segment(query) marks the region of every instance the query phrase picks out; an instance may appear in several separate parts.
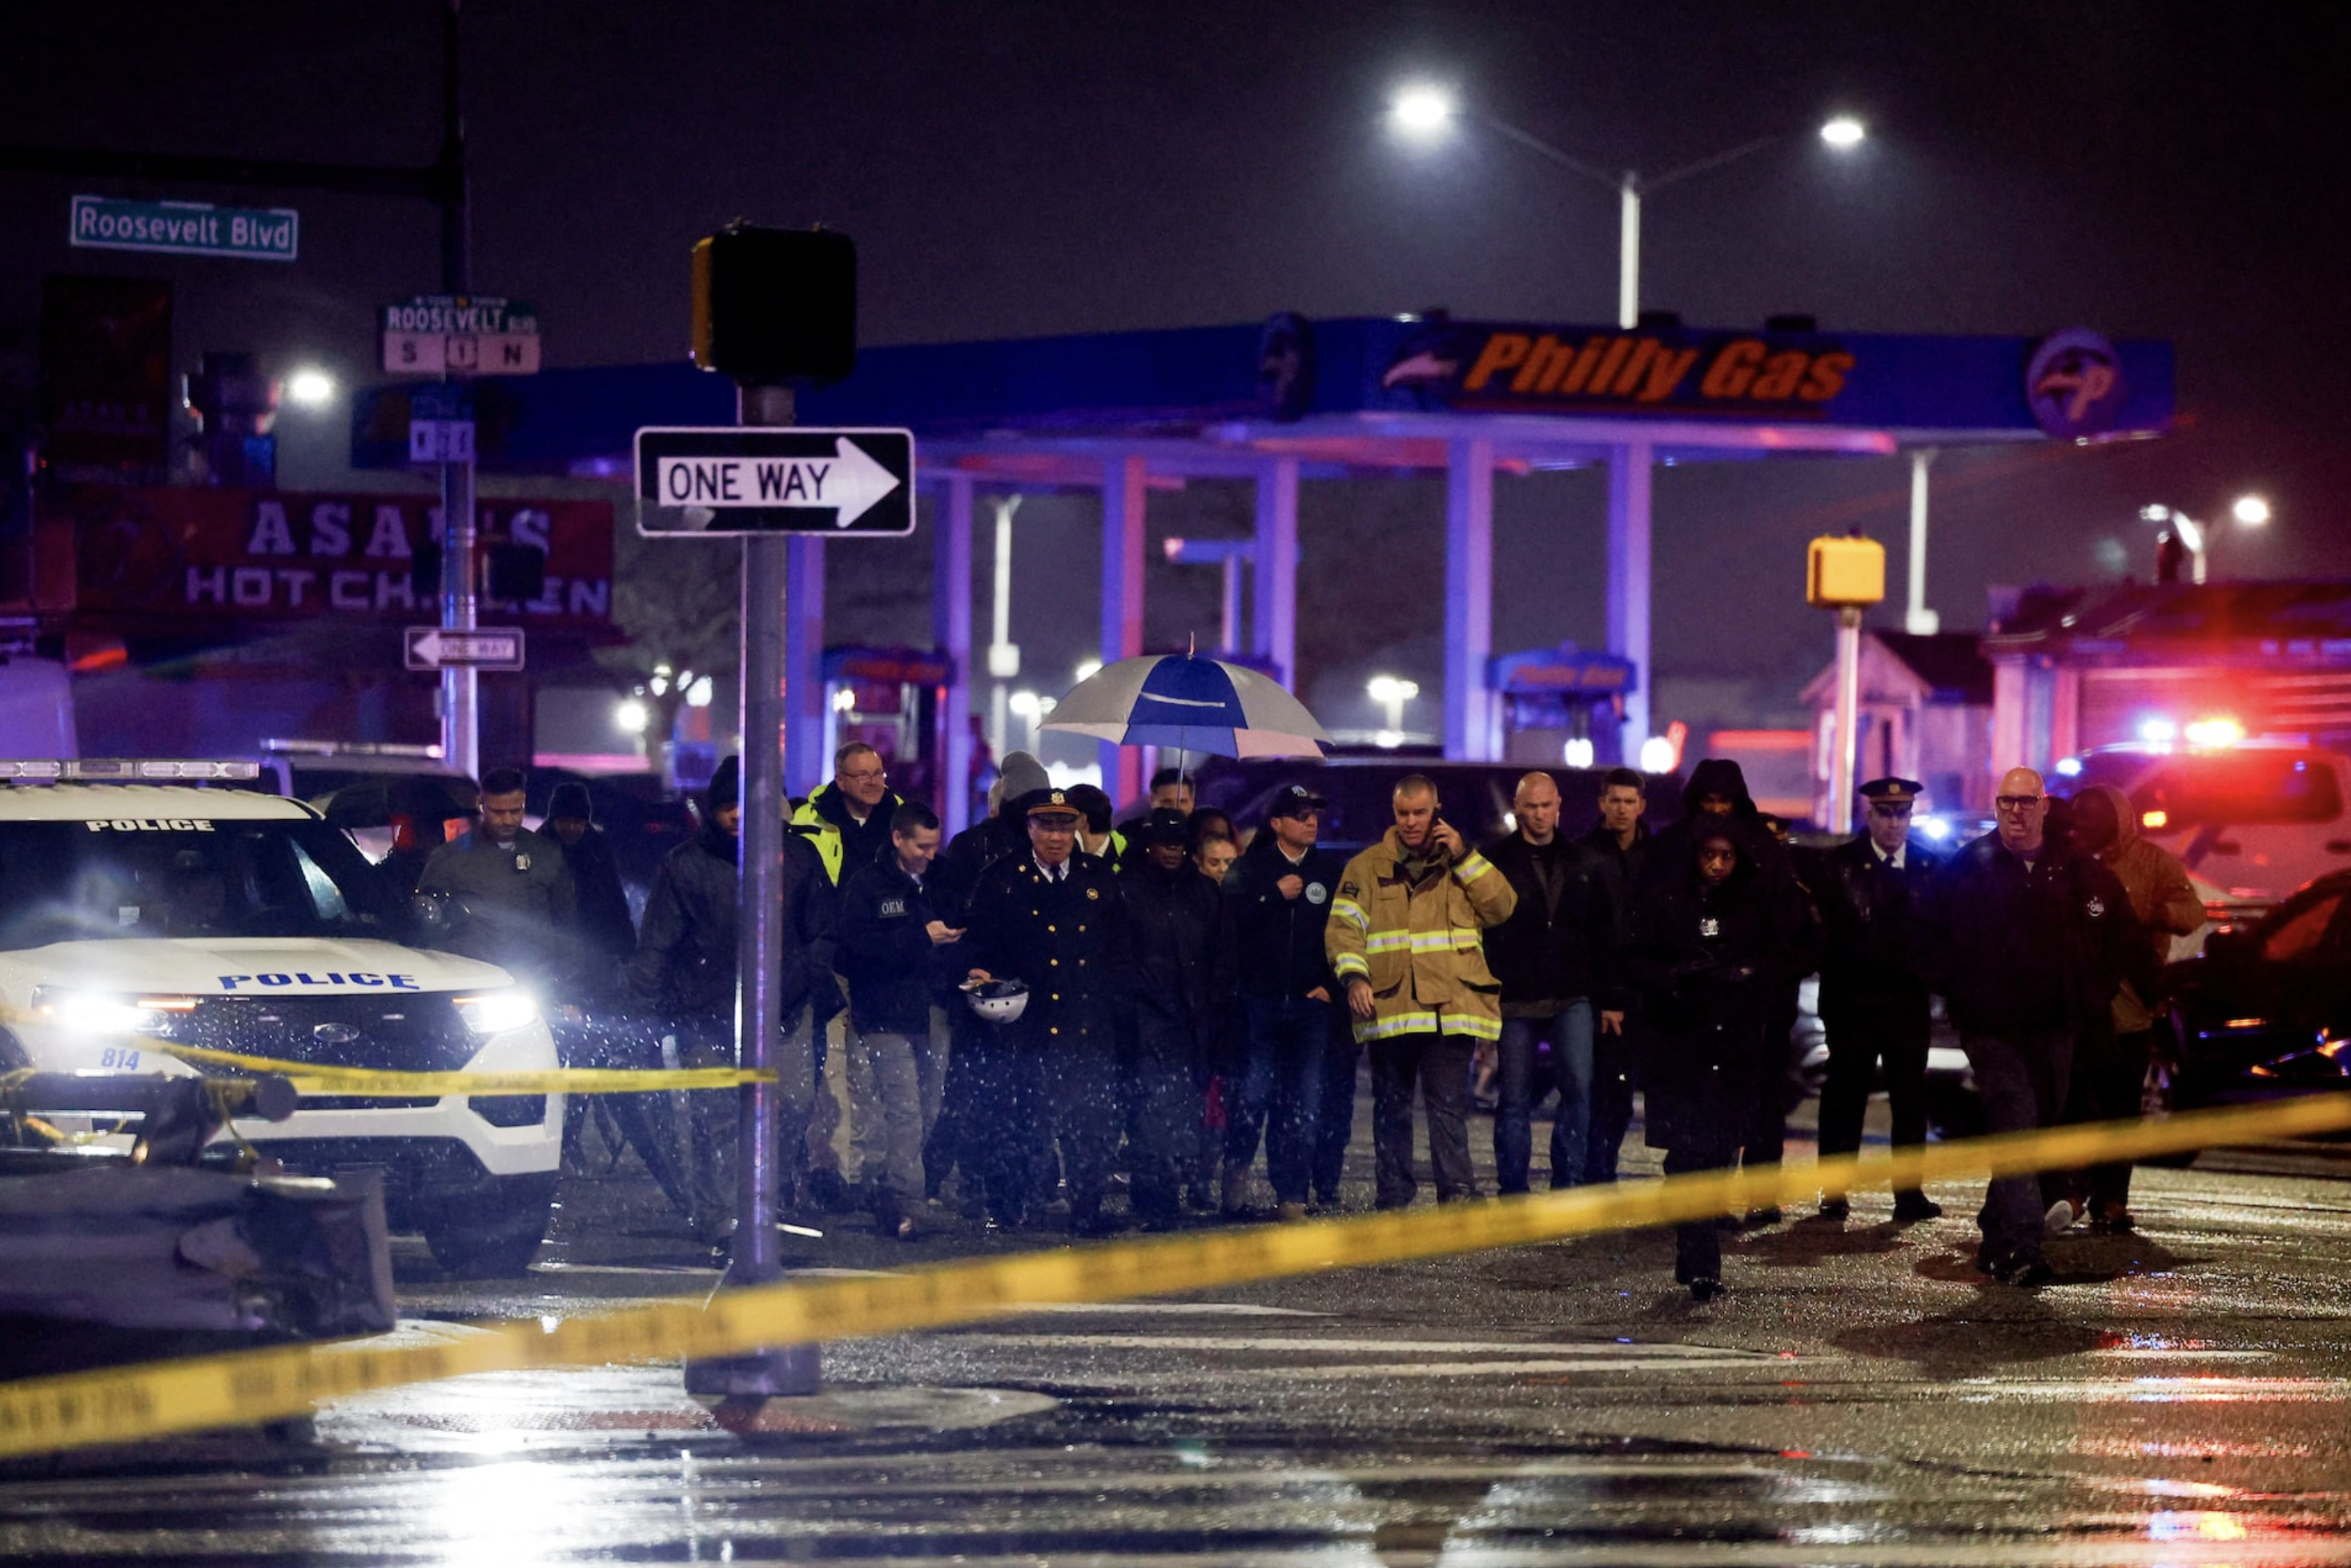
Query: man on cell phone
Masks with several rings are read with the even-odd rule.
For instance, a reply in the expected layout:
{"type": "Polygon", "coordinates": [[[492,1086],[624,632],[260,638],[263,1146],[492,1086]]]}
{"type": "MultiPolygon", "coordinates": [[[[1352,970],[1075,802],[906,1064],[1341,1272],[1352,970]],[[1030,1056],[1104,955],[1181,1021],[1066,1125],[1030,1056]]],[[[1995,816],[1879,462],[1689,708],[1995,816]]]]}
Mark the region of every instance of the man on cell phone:
{"type": "Polygon", "coordinates": [[[1416,1080],[1426,1104],[1437,1197],[1440,1204],[1477,1197],[1466,1120],[1468,1062],[1477,1043],[1500,1037],[1499,986],[1487,965],[1480,934],[1511,915],[1517,898],[1507,879],[1443,820],[1435,784],[1416,773],[1398,780],[1393,794],[1394,824],[1382,840],[1347,862],[1326,928],[1326,952],[1345,991],[1356,1038],[1369,1045],[1374,1092],[1375,1202],[1380,1209],[1404,1207],[1414,1198],[1412,1093],[1416,1080]]]}

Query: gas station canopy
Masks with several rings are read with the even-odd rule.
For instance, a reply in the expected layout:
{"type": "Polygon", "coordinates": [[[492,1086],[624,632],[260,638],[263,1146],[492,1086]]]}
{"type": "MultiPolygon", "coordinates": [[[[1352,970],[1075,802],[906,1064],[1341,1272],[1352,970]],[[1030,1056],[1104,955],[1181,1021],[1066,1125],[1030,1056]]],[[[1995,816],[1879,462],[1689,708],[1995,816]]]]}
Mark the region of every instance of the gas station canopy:
{"type": "MultiPolygon", "coordinates": [[[[1491,476],[1604,464],[1609,473],[1608,652],[1629,664],[1620,756],[1635,755],[1649,728],[1650,475],[1655,465],[1812,455],[1890,455],[1906,449],[2054,440],[2084,442],[2159,434],[2173,417],[2173,358],[2167,341],[2109,340],[2080,328],[2032,338],[1826,333],[1782,318],[1767,331],[1687,329],[1666,318],[1631,329],[1408,317],[1315,320],[1284,313],[1260,324],[864,350],[849,381],[801,395],[798,416],[807,424],[910,426],[917,434],[921,482],[944,491],[937,547],[940,581],[969,585],[971,490],[1098,489],[1103,497],[1102,659],[1140,654],[1145,496],[1154,477],[1237,479],[1257,484],[1257,566],[1250,652],[1288,679],[1294,666],[1296,486],[1301,479],[1442,471],[1447,478],[1446,751],[1467,759],[1497,756],[1500,711],[1490,673],[1491,476]]],[[[637,428],[735,423],[734,385],[684,364],[560,371],[481,389],[479,460],[492,471],[625,476],[637,428]]],[[[820,779],[821,538],[793,538],[788,685],[812,700],[792,705],[791,788],[820,779]]],[[[354,463],[405,465],[408,391],[392,386],[365,396],[354,411],[354,463]]],[[[968,706],[969,594],[940,593],[938,642],[956,670],[947,711],[968,706]]],[[[1104,777],[1115,795],[1132,794],[1133,756],[1107,755],[1104,777]]],[[[950,723],[949,778],[963,733],[950,723]]]]}

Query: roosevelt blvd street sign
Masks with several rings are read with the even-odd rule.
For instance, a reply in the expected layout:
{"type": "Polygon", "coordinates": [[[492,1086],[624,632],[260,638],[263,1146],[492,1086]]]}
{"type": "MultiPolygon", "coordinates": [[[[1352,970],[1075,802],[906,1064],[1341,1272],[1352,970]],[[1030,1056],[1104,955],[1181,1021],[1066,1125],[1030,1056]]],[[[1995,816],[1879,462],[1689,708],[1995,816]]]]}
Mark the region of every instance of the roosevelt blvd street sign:
{"type": "Polygon", "coordinates": [[[404,303],[381,308],[381,361],[384,371],[394,374],[465,375],[536,374],[539,370],[541,344],[536,308],[496,296],[417,296],[404,303]]]}
{"type": "Polygon", "coordinates": [[[461,666],[519,672],[525,665],[525,632],[519,628],[461,631],[432,626],[412,626],[404,629],[404,663],[409,670],[432,670],[461,666]]]}
{"type": "Polygon", "coordinates": [[[194,255],[291,262],[298,258],[299,214],[293,209],[225,208],[200,203],[129,200],[92,195],[75,195],[69,205],[69,242],[73,246],[194,255]]]}
{"type": "Polygon", "coordinates": [[[639,531],[648,537],[684,534],[723,537],[784,533],[900,537],[914,532],[914,439],[909,430],[788,427],[661,428],[640,429],[635,441],[639,531]]]}

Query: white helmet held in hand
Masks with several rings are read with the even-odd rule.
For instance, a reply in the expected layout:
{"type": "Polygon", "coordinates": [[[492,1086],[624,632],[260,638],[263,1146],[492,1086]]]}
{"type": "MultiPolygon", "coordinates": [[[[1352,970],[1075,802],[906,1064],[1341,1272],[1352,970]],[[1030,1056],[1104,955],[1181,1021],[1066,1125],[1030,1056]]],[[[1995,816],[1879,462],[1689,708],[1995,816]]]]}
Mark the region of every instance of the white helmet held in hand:
{"type": "Polygon", "coordinates": [[[1019,1019],[1024,1010],[1029,992],[1025,983],[1016,980],[986,980],[967,983],[963,988],[971,1009],[984,1019],[999,1024],[1008,1023],[1019,1019]]]}

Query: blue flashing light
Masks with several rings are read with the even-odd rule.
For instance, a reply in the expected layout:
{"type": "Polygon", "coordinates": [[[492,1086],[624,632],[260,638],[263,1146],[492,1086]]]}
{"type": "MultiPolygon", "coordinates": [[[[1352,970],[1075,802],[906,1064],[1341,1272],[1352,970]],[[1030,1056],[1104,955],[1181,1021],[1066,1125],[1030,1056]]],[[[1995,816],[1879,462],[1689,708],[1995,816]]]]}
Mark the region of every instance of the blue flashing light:
{"type": "Polygon", "coordinates": [[[2059,760],[2055,765],[2054,771],[2062,777],[2070,778],[2077,777],[2082,771],[2083,766],[2081,759],[2077,757],[2068,757],[2059,760]]]}
{"type": "Polygon", "coordinates": [[[2167,718],[2152,717],[2142,721],[2138,727],[2139,738],[2149,743],[2167,744],[2177,739],[2179,732],[2176,722],[2167,718]]]}

